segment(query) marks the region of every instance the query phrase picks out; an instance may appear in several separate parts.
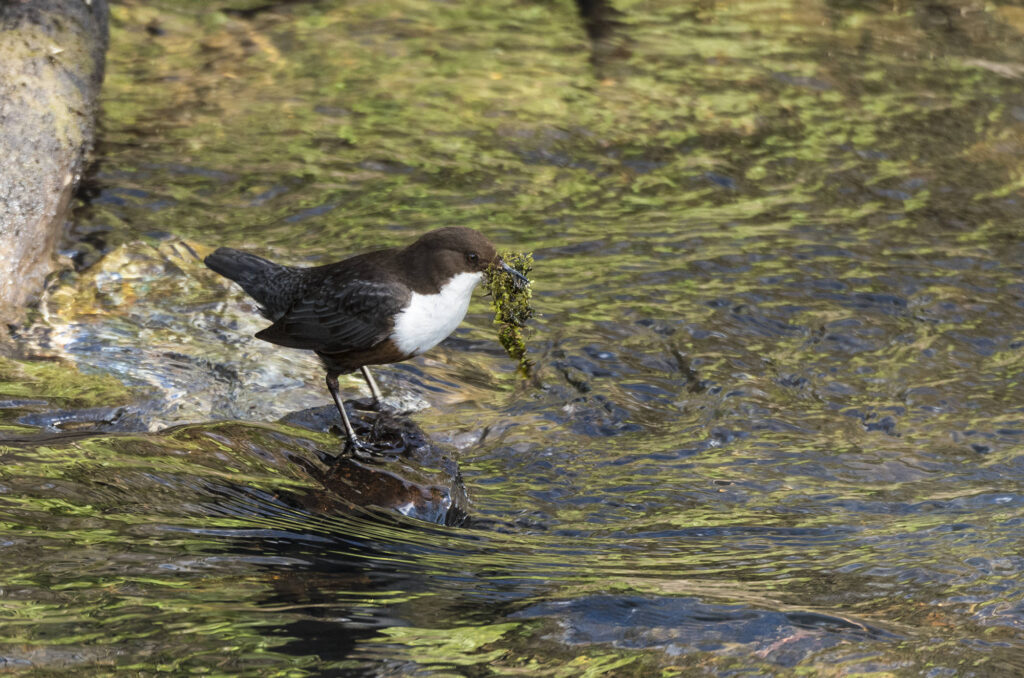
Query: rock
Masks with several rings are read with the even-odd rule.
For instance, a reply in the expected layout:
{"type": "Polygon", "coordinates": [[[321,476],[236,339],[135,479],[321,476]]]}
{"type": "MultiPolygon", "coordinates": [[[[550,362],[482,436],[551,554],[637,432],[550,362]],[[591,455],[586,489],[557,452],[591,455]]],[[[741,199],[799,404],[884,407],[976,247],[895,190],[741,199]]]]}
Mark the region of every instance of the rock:
{"type": "Polygon", "coordinates": [[[322,490],[309,493],[298,499],[306,510],[328,513],[346,512],[355,507],[376,507],[394,511],[421,520],[440,524],[460,525],[467,516],[467,496],[453,451],[430,441],[419,427],[408,418],[394,413],[371,411],[368,401],[348,401],[349,416],[360,439],[375,451],[372,456],[360,458],[343,453],[345,442],[340,419],[333,405],[293,413],[283,418],[281,422],[317,431],[334,429],[339,438],[338,448],[321,459],[325,466],[310,473],[323,484],[322,490]]]}
{"type": "Polygon", "coordinates": [[[0,2],[0,158],[4,159],[0,168],[0,335],[5,325],[19,320],[23,307],[35,299],[48,275],[56,268],[55,252],[73,195],[93,144],[97,99],[103,76],[104,60],[108,39],[108,9],[106,0],[18,0],[0,2]]]}

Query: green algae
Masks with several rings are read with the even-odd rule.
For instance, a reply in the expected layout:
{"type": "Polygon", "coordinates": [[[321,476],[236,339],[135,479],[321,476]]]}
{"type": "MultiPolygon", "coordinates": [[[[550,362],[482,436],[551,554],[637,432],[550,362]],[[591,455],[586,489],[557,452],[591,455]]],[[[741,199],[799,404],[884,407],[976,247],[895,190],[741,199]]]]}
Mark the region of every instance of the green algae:
{"type": "MultiPolygon", "coordinates": [[[[532,303],[532,282],[524,284],[509,272],[498,266],[491,266],[487,272],[486,284],[492,298],[492,305],[495,311],[494,323],[499,326],[498,335],[499,341],[510,357],[517,362],[519,370],[524,376],[528,376],[533,363],[526,357],[527,351],[524,331],[527,323],[536,313],[532,303]]],[[[501,255],[504,262],[512,268],[527,277],[533,266],[532,253],[505,252],[501,255]]]]}
{"type": "Polygon", "coordinates": [[[23,362],[0,357],[0,399],[17,399],[22,398],[45,399],[60,407],[94,407],[126,404],[135,397],[132,391],[111,375],[98,373],[86,374],[79,371],[75,366],[63,361],[37,360],[23,362]]]}

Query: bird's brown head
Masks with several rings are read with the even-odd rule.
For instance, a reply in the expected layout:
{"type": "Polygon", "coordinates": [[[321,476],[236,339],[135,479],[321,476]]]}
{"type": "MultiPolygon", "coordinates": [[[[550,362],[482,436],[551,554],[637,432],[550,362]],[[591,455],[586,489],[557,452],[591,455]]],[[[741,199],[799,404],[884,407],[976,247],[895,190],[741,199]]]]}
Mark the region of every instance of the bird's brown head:
{"type": "Polygon", "coordinates": [[[483,273],[493,264],[501,262],[495,247],[482,233],[466,227],[448,227],[426,233],[404,250],[403,254],[407,265],[428,273],[431,280],[438,286],[451,277],[460,273],[483,273]]]}

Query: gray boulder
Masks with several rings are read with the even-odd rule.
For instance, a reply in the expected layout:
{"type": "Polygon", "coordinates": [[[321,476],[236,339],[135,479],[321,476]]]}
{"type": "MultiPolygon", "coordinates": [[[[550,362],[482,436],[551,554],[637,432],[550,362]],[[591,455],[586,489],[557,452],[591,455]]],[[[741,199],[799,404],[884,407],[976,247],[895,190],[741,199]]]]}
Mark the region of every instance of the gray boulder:
{"type": "Polygon", "coordinates": [[[108,39],[108,9],[106,0],[0,0],[0,337],[4,335],[7,324],[19,321],[25,305],[32,302],[41,290],[46,276],[56,268],[55,250],[61,236],[74,190],[79,182],[93,144],[97,106],[108,39]]]}

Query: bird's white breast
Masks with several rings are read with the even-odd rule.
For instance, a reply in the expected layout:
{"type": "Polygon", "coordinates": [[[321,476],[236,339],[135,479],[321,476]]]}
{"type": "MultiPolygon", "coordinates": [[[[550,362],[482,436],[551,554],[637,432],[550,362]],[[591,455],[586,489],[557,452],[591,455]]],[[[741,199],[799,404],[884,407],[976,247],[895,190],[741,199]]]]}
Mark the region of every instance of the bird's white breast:
{"type": "Polygon", "coordinates": [[[423,353],[439,343],[455,330],[466,314],[473,290],[483,277],[483,273],[477,272],[473,273],[465,272],[456,275],[435,294],[420,294],[413,292],[408,306],[396,316],[391,338],[401,351],[413,355],[423,353]]]}

